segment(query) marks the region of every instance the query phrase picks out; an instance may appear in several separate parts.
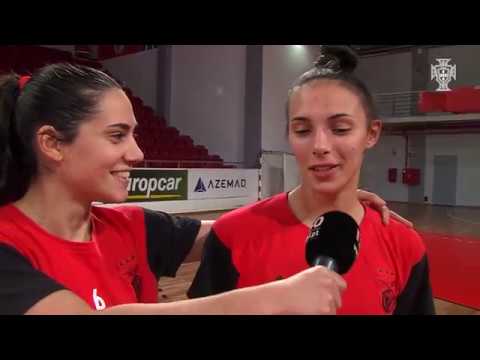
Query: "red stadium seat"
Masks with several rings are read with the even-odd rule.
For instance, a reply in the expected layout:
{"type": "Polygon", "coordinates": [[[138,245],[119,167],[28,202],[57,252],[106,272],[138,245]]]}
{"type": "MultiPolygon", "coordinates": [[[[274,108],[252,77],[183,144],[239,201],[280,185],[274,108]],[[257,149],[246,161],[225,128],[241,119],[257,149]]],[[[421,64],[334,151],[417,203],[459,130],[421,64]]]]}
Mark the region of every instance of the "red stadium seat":
{"type": "Polygon", "coordinates": [[[480,113],[480,90],[473,87],[472,85],[468,87],[462,87],[456,88],[449,92],[448,93],[446,99],[446,107],[447,111],[455,113],[480,113]]]}
{"type": "Polygon", "coordinates": [[[434,112],[443,112],[447,111],[446,108],[446,102],[447,92],[439,91],[424,91],[420,93],[418,106],[418,110],[425,113],[434,112]]]}

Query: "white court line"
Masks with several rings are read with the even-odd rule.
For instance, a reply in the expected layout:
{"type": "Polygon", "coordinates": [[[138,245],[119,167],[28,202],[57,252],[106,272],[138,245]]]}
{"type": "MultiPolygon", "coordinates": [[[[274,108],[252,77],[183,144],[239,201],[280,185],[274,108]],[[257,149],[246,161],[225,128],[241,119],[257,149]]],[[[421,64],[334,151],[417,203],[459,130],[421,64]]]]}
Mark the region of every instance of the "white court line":
{"type": "Polygon", "coordinates": [[[474,225],[479,225],[480,227],[480,222],[476,222],[460,218],[452,215],[447,211],[446,213],[448,217],[452,218],[452,219],[460,221],[466,223],[474,225]]]}

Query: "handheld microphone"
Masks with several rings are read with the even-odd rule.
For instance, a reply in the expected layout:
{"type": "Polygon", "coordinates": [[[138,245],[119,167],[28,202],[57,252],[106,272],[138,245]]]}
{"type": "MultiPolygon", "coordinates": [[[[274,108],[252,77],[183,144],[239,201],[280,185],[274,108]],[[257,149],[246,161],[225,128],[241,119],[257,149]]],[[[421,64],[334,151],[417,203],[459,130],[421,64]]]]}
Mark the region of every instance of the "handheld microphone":
{"type": "Polygon", "coordinates": [[[335,272],[342,275],[349,271],[357,257],[360,243],[358,226],[355,220],[349,215],[345,213],[337,211],[333,211],[324,214],[315,220],[306,241],[306,260],[310,266],[322,265],[335,272]]]}

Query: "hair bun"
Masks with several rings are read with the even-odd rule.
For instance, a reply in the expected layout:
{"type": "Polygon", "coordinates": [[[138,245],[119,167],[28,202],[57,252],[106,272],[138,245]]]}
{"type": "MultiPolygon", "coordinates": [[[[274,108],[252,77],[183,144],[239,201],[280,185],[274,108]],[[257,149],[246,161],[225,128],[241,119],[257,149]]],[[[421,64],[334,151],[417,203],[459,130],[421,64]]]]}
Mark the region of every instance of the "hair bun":
{"type": "Polygon", "coordinates": [[[330,70],[337,73],[341,72],[346,73],[352,73],[355,69],[358,63],[358,57],[354,51],[350,47],[346,46],[339,46],[323,45],[321,47],[320,54],[315,63],[315,67],[321,69],[330,70]]]}

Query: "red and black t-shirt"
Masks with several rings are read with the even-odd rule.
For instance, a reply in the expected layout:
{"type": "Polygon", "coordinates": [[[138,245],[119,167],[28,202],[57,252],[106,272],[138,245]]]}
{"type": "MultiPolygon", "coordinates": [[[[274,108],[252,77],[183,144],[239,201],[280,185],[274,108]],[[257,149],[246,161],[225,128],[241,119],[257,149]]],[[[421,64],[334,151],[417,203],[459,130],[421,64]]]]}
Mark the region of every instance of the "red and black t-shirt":
{"type": "MultiPolygon", "coordinates": [[[[200,267],[188,293],[189,297],[200,297],[218,293],[233,289],[262,284],[289,277],[308,268],[305,256],[305,242],[310,229],[295,217],[288,204],[287,194],[283,193],[249,206],[227,213],[216,221],[207,239],[200,267]]],[[[359,255],[349,272],[344,275],[347,286],[342,298],[342,305],[337,314],[433,314],[434,310],[428,272],[428,263],[423,241],[415,231],[392,219],[388,226],[383,225],[379,214],[366,207],[365,215],[360,227],[360,244],[359,255]]]]}
{"type": "Polygon", "coordinates": [[[91,241],[84,243],[76,243],[59,238],[45,231],[13,205],[0,206],[0,314],[22,314],[42,298],[58,290],[67,289],[84,299],[94,310],[126,303],[152,303],[158,300],[158,279],[162,276],[174,276],[180,265],[191,249],[200,226],[200,221],[188,218],[180,218],[134,206],[100,207],[92,206],[92,234],[91,241]]]}

